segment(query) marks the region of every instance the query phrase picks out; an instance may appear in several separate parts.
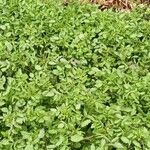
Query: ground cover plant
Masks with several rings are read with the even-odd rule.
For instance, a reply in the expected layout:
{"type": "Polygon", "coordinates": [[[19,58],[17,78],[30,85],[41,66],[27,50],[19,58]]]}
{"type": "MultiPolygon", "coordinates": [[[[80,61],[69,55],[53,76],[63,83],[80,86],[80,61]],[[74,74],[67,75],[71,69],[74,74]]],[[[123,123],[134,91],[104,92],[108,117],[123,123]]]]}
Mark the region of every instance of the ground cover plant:
{"type": "Polygon", "coordinates": [[[67,8],[62,5],[62,1],[43,0],[19,0],[9,1],[2,0],[0,3],[0,149],[5,150],[103,150],[150,150],[150,144],[150,61],[150,8],[137,8],[130,13],[114,12],[110,10],[101,12],[96,6],[88,4],[82,5],[75,3],[70,3],[67,8]]]}

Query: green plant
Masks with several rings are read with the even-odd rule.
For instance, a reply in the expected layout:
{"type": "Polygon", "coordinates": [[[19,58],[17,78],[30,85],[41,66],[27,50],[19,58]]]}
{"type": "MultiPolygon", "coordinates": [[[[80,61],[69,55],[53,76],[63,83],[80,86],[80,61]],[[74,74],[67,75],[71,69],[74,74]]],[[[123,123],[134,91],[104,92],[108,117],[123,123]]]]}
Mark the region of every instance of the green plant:
{"type": "Polygon", "coordinates": [[[150,13],[149,7],[141,15],[142,8],[138,8],[134,11],[130,13],[115,13],[110,10],[102,12],[90,5],[71,4],[66,8],[61,5],[61,1],[21,0],[7,1],[3,0],[0,6],[0,149],[3,150],[69,150],[75,149],[86,150],[111,150],[116,149],[133,150],[150,149],[150,133],[149,129],[150,125],[150,64],[150,29],[149,31],[150,22],[142,16],[150,13]]]}

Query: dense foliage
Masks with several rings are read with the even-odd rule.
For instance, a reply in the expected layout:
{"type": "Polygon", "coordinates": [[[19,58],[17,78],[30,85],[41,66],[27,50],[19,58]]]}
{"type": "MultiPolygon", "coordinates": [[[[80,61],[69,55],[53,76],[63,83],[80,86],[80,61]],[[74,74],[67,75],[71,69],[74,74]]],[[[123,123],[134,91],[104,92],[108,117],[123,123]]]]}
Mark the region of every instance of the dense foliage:
{"type": "Polygon", "coordinates": [[[67,7],[62,6],[61,3],[48,0],[10,0],[0,2],[0,150],[76,150],[113,150],[117,149],[130,150],[150,150],[150,83],[150,24],[149,17],[150,9],[139,8],[131,13],[115,13],[110,10],[102,12],[98,10],[95,6],[87,5],[71,4],[67,7]]]}

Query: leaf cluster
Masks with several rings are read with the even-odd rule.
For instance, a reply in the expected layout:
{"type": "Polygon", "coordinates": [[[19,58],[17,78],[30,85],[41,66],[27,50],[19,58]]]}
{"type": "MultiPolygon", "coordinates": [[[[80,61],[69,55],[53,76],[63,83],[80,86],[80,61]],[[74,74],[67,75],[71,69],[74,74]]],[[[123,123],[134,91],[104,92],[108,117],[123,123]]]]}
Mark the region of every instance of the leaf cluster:
{"type": "Polygon", "coordinates": [[[67,7],[63,7],[61,1],[43,0],[2,0],[0,3],[0,149],[3,150],[99,150],[149,150],[150,148],[150,79],[150,21],[144,17],[149,15],[150,9],[139,8],[131,13],[115,13],[110,10],[101,12],[96,7],[88,4],[82,5],[77,3],[71,4],[67,7]]]}

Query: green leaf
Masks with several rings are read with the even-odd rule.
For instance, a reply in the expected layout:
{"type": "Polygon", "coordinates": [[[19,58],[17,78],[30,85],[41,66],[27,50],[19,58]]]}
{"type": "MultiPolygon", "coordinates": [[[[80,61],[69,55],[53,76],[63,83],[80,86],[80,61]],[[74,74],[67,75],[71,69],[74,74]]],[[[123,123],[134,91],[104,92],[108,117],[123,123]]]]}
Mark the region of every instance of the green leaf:
{"type": "Polygon", "coordinates": [[[149,149],[150,147],[150,141],[147,141],[147,145],[149,149]]]}
{"type": "Polygon", "coordinates": [[[10,42],[6,41],[5,44],[6,48],[7,46],[8,51],[11,51],[13,48],[12,44],[10,42]]]}
{"type": "Polygon", "coordinates": [[[81,123],[81,127],[84,127],[87,126],[90,122],[91,124],[91,120],[87,119],[89,120],[86,120],[81,123]]]}
{"type": "Polygon", "coordinates": [[[10,42],[6,41],[5,44],[9,52],[10,51],[14,48],[13,47],[12,44],[10,42]]]}
{"type": "Polygon", "coordinates": [[[34,150],[33,145],[27,145],[25,148],[25,150],[34,150]]]}
{"type": "Polygon", "coordinates": [[[57,130],[49,130],[49,133],[52,134],[56,134],[57,132],[57,130]]]}
{"type": "Polygon", "coordinates": [[[60,138],[58,142],[56,144],[57,147],[61,145],[63,143],[64,139],[63,135],[62,137],[61,135],[60,138]]]}
{"type": "Polygon", "coordinates": [[[17,123],[22,124],[24,122],[24,118],[19,118],[19,116],[16,120],[17,123]]]}
{"type": "Polygon", "coordinates": [[[70,64],[66,64],[65,67],[69,69],[71,68],[71,65],[70,64]]]}
{"type": "Polygon", "coordinates": [[[81,104],[79,103],[75,105],[75,107],[78,111],[81,107],[81,104]]]}
{"type": "Polygon", "coordinates": [[[83,146],[79,143],[74,143],[73,147],[76,149],[82,148],[80,147],[83,146]]]}
{"type": "Polygon", "coordinates": [[[51,91],[49,92],[44,96],[50,97],[53,97],[54,96],[54,92],[53,91],[51,91]]]}
{"type": "Polygon", "coordinates": [[[0,25],[0,29],[5,30],[6,28],[6,26],[4,25],[0,25]]]}
{"type": "Polygon", "coordinates": [[[8,108],[4,107],[0,109],[2,110],[0,111],[7,113],[9,111],[8,108]]]}
{"type": "Polygon", "coordinates": [[[32,78],[34,78],[34,74],[32,73],[31,73],[28,75],[32,78]]]}
{"type": "Polygon", "coordinates": [[[56,147],[56,145],[48,145],[47,148],[48,150],[51,149],[55,149],[56,147]]]}
{"type": "Polygon", "coordinates": [[[52,65],[56,65],[56,63],[52,61],[48,61],[50,62],[47,64],[54,66],[52,65]]]}
{"type": "Polygon", "coordinates": [[[100,71],[98,68],[94,67],[93,67],[89,73],[91,75],[96,73],[100,71]]]}
{"type": "Polygon", "coordinates": [[[123,143],[128,143],[129,144],[131,142],[127,139],[129,138],[127,138],[123,136],[122,135],[121,139],[123,143]]]}
{"type": "Polygon", "coordinates": [[[124,148],[122,144],[117,142],[112,145],[116,148],[124,148]]]}
{"type": "Polygon", "coordinates": [[[101,143],[101,147],[103,148],[106,144],[106,140],[104,139],[102,139],[100,143],[101,143]]]}
{"type": "Polygon", "coordinates": [[[4,103],[6,102],[0,101],[0,102],[0,107],[6,104],[4,103]]]}
{"type": "Polygon", "coordinates": [[[74,142],[79,142],[83,140],[83,136],[78,134],[74,134],[76,135],[71,136],[71,141],[74,142]]]}
{"type": "Polygon", "coordinates": [[[61,122],[58,126],[58,128],[62,128],[60,129],[64,128],[65,125],[62,123],[61,122]]]}
{"type": "Polygon", "coordinates": [[[54,69],[53,72],[53,74],[58,75],[59,75],[59,71],[56,69],[54,69]]]}
{"type": "Polygon", "coordinates": [[[141,146],[139,142],[135,140],[134,139],[133,143],[136,147],[141,148],[141,146]]]}
{"type": "Polygon", "coordinates": [[[97,80],[95,85],[98,89],[99,88],[102,86],[102,81],[98,80],[97,80]]]}
{"type": "Polygon", "coordinates": [[[93,143],[91,146],[91,150],[96,150],[95,145],[93,143]]]}
{"type": "Polygon", "coordinates": [[[9,140],[7,139],[2,139],[4,140],[0,141],[0,144],[5,145],[9,145],[9,140]]]}
{"type": "Polygon", "coordinates": [[[39,140],[40,139],[43,138],[45,134],[45,130],[43,129],[41,129],[38,135],[39,140]]]}
{"type": "Polygon", "coordinates": [[[35,69],[38,71],[42,69],[39,65],[35,65],[35,69]]]}
{"type": "Polygon", "coordinates": [[[49,90],[51,91],[44,91],[43,94],[44,96],[49,97],[53,97],[55,95],[54,90],[49,90]]]}

